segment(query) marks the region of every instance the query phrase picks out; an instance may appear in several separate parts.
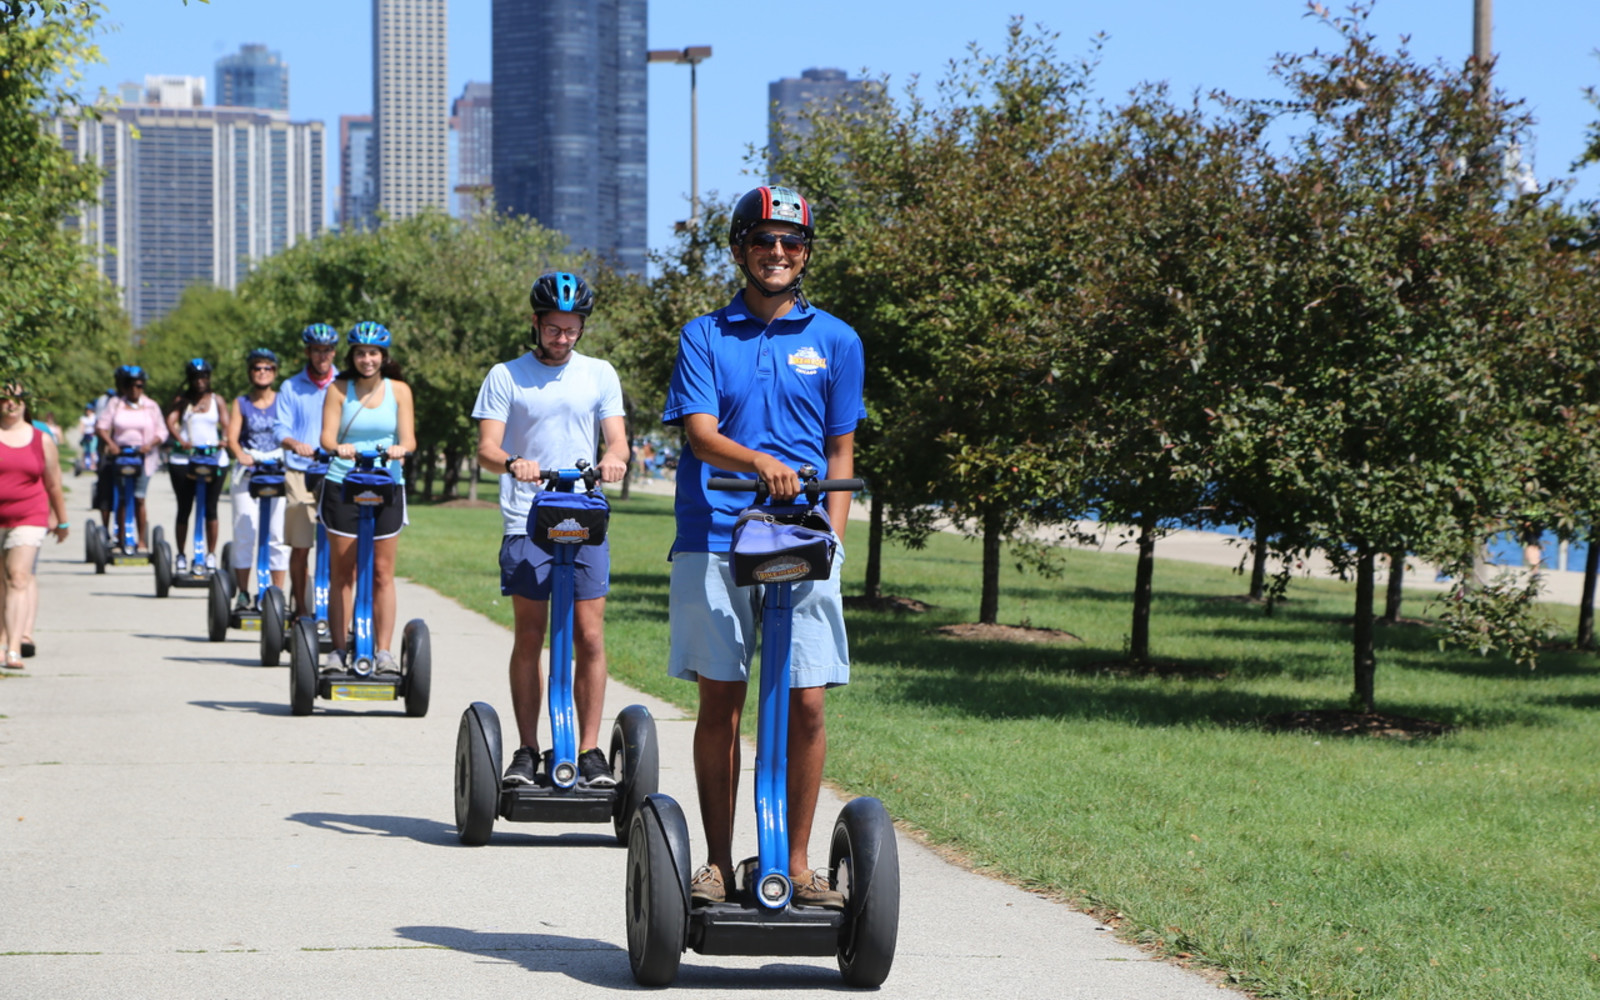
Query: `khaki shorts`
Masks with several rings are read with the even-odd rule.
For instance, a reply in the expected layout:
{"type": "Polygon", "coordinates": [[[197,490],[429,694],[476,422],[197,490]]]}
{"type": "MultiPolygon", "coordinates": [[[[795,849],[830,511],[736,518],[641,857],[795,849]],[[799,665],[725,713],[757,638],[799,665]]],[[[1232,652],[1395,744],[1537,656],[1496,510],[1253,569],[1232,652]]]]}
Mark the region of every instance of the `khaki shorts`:
{"type": "Polygon", "coordinates": [[[284,542],[294,549],[310,549],[316,542],[317,496],[307,489],[304,471],[289,469],[285,471],[286,505],[284,512],[284,542]]]}

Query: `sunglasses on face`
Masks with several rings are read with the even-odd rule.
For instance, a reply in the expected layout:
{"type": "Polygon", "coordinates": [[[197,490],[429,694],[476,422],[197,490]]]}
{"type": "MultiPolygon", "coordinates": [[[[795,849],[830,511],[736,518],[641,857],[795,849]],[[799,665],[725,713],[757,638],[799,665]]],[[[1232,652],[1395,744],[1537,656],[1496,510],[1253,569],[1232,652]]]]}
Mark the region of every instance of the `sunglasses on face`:
{"type": "Polygon", "coordinates": [[[274,366],[254,366],[250,369],[252,373],[269,372],[276,372],[277,368],[274,366]]]}
{"type": "Polygon", "coordinates": [[[785,252],[796,253],[805,248],[808,244],[804,236],[796,234],[785,233],[761,232],[746,237],[746,246],[757,249],[769,249],[775,246],[781,246],[785,252]]]}

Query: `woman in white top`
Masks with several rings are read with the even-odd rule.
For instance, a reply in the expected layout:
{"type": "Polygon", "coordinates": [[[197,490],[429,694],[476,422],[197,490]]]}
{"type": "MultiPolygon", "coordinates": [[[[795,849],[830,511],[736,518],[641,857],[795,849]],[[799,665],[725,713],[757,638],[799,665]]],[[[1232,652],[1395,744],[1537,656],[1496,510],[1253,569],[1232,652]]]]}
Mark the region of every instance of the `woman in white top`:
{"type": "MultiPolygon", "coordinates": [[[[203,358],[194,358],[185,364],[185,388],[173,399],[165,419],[174,445],[167,467],[177,503],[175,530],[176,572],[188,571],[186,548],[190,537],[189,521],[198,485],[205,489],[206,533],[206,555],[196,554],[197,563],[203,557],[207,565],[214,567],[218,530],[218,510],[221,494],[221,476],[198,481],[189,476],[190,455],[194,448],[219,447],[226,433],[229,417],[220,398],[211,389],[213,366],[203,358]]],[[[227,464],[224,455],[220,464],[227,464]]]]}

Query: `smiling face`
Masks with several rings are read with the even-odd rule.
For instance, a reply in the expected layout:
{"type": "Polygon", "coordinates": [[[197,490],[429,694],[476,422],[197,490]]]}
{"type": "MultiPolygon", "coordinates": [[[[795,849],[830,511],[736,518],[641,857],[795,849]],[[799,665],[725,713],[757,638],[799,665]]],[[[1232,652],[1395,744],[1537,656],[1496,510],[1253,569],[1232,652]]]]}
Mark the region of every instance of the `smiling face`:
{"type": "Polygon", "coordinates": [[[26,396],[22,386],[15,384],[9,384],[0,389],[0,415],[8,425],[13,422],[22,418],[25,412],[26,404],[26,396]]]}
{"type": "Polygon", "coordinates": [[[753,227],[744,237],[742,243],[732,249],[735,261],[743,267],[749,280],[768,292],[777,293],[791,285],[802,273],[809,259],[809,247],[800,228],[788,223],[765,221],[753,227]]]}
{"type": "Polygon", "coordinates": [[[336,345],[327,345],[314,344],[305,346],[306,368],[307,372],[315,379],[319,381],[326,378],[331,369],[336,351],[336,345]]]}
{"type": "Polygon", "coordinates": [[[372,345],[357,345],[350,347],[349,358],[352,367],[360,378],[371,378],[378,374],[385,360],[386,354],[383,348],[372,345]]]}

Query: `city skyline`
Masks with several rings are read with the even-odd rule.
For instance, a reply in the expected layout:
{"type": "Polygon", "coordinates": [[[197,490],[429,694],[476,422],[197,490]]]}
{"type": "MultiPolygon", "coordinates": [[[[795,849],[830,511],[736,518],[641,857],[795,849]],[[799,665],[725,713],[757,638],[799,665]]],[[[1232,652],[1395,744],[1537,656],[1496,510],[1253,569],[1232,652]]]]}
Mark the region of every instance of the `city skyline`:
{"type": "Polygon", "coordinates": [[[428,207],[448,210],[448,185],[447,0],[372,0],[372,110],[376,148],[376,180],[378,209],[396,220],[409,218],[428,207]]]}

